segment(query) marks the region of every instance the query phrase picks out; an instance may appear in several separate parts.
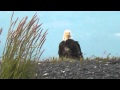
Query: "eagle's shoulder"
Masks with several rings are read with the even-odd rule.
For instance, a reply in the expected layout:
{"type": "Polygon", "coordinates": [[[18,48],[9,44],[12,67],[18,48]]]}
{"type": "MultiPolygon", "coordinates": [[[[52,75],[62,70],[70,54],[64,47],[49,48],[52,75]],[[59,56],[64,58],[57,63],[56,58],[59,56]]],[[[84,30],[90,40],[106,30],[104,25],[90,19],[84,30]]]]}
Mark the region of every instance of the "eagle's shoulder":
{"type": "Polygon", "coordinates": [[[69,39],[65,41],[68,42],[74,42],[78,44],[79,44],[79,42],[72,39],[69,39]]]}
{"type": "Polygon", "coordinates": [[[62,45],[66,42],[64,41],[62,41],[58,44],[61,45],[62,45]]]}

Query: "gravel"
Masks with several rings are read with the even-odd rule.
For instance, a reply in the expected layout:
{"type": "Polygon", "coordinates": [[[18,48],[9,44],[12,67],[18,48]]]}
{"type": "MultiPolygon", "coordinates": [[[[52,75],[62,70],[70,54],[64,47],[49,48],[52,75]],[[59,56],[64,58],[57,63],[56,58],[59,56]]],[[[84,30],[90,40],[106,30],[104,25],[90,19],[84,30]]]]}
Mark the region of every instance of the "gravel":
{"type": "Polygon", "coordinates": [[[81,65],[80,61],[76,61],[72,62],[68,61],[63,61],[49,62],[51,61],[42,62],[38,63],[38,70],[37,74],[36,79],[120,79],[120,60],[108,60],[107,62],[103,61],[88,60],[84,61],[83,61],[81,65]]]}

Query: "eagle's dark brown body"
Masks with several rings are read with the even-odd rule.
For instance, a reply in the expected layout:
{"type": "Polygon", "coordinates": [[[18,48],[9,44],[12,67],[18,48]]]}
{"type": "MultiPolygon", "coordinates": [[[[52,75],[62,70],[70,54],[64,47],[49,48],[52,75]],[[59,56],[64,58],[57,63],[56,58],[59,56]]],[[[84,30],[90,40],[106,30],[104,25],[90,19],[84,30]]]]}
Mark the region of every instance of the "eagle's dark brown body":
{"type": "Polygon", "coordinates": [[[78,42],[73,40],[74,39],[69,39],[65,41],[62,41],[59,45],[59,52],[58,50],[59,57],[65,57],[69,58],[80,59],[80,57],[83,58],[83,57],[82,53],[81,48],[78,42]]]}

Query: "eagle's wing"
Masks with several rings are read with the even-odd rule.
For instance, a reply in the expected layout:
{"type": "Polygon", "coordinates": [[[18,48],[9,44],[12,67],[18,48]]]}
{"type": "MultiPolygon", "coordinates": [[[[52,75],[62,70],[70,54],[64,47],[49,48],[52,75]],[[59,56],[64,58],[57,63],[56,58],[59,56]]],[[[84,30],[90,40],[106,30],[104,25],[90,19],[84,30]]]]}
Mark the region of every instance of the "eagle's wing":
{"type": "Polygon", "coordinates": [[[81,54],[83,54],[81,50],[80,44],[79,44],[77,40],[76,43],[78,47],[79,51],[79,55],[82,57],[84,56],[81,54]]]}
{"type": "Polygon", "coordinates": [[[63,41],[59,44],[59,48],[58,52],[59,56],[62,56],[64,51],[64,47],[65,41],[63,41]]]}

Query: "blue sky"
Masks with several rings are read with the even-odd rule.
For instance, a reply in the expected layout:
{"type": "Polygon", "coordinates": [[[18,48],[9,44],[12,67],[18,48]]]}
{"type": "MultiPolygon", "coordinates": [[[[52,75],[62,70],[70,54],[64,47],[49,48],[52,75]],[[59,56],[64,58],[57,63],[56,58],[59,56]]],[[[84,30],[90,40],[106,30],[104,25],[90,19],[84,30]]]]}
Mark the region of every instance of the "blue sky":
{"type": "MultiPolygon", "coordinates": [[[[105,55],[103,54],[106,49],[107,53],[111,53],[111,56],[120,56],[120,11],[15,11],[14,18],[19,17],[19,21],[22,17],[28,16],[30,20],[32,16],[37,12],[38,18],[40,18],[40,22],[38,23],[43,23],[42,27],[44,30],[44,31],[49,28],[46,42],[44,43],[43,50],[45,47],[45,52],[43,53],[42,58],[45,59],[51,57],[58,57],[58,46],[62,39],[64,30],[67,29],[71,30],[73,39],[79,41],[82,51],[85,55],[83,56],[88,57],[89,57],[93,55],[102,57],[105,55]]],[[[10,19],[12,12],[13,11],[0,11],[0,27],[4,28],[3,29],[3,31],[0,37],[1,42],[2,41],[0,45],[0,55],[2,55],[3,47],[4,49],[4,44],[6,39],[7,33],[9,26],[10,19]]]]}

